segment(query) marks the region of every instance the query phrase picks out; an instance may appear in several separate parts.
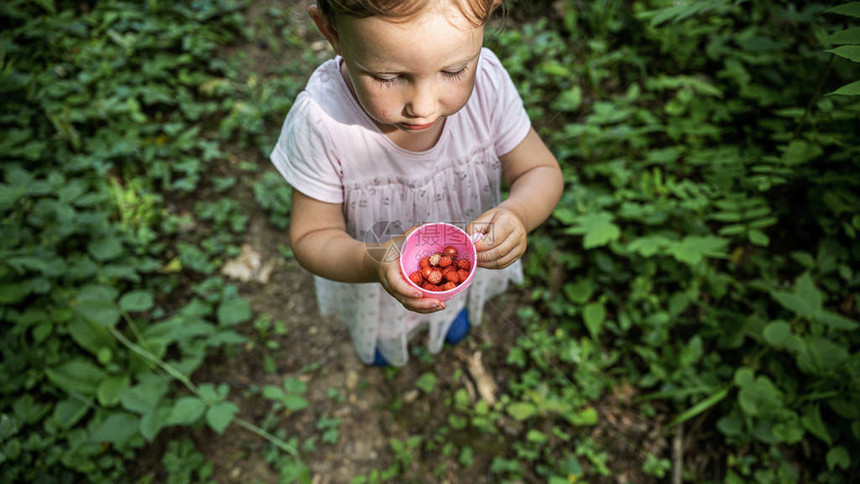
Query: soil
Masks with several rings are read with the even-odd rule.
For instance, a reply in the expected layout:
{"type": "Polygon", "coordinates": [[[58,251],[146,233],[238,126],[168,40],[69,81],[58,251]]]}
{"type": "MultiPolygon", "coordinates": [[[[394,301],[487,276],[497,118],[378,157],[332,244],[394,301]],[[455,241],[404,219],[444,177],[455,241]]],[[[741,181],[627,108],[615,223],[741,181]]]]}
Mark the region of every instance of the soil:
{"type": "MultiPolygon", "coordinates": [[[[345,327],[333,318],[321,318],[316,307],[312,275],[291,259],[284,258],[278,247],[288,245],[288,231],[275,228],[249,194],[237,196],[251,218],[244,242],[258,255],[262,265],[274,263],[266,281],[233,281],[251,304],[254,313],[286,323],[286,334],[262,337],[250,323],[239,328],[250,340],[240,351],[211,358],[193,377],[198,382],[226,383],[230,388],[230,399],[241,408],[236,416],[295,442],[315,484],[346,483],[356,477],[384,471],[398,461],[390,442],[420,435],[425,443],[433,440],[448,421],[448,402],[459,389],[465,389],[473,402],[488,394],[502,396],[513,369],[505,363],[510,345],[524,334],[516,309],[529,304],[527,289],[511,288],[507,294],[487,304],[483,323],[463,342],[430,356],[421,335],[411,342],[412,356],[407,366],[398,370],[364,366],[355,354],[345,327]],[[281,386],[286,378],[296,378],[306,383],[309,407],[293,412],[283,410],[272,416],[272,401],[263,398],[259,389],[268,384],[281,386]],[[438,378],[434,391],[427,393],[415,387],[419,377],[427,372],[438,378]],[[319,423],[337,421],[333,442],[323,442],[319,423]],[[276,366],[266,369],[266,354],[276,366]]],[[[645,419],[631,403],[635,392],[632,387],[618,387],[594,405],[599,414],[599,424],[583,432],[608,454],[609,476],[598,475],[584,457],[580,459],[590,482],[658,482],[640,469],[647,453],[668,457],[669,441],[660,419],[645,419]]],[[[138,461],[139,468],[152,475],[154,468],[159,468],[166,440],[188,436],[213,467],[213,478],[221,484],[278,483],[280,466],[269,458],[271,443],[233,423],[221,436],[205,427],[198,430],[176,429],[165,431],[138,461]]],[[[503,416],[499,435],[451,431],[446,437],[458,447],[467,443],[474,451],[474,463],[466,468],[459,463],[456,452],[447,457],[441,450],[423,451],[413,456],[412,464],[391,482],[456,483],[496,483],[489,467],[496,455],[512,455],[505,442],[526,433],[518,422],[503,416]]],[[[300,34],[321,58],[328,56],[305,12],[307,1],[256,1],[246,13],[248,25],[259,27],[265,9],[276,6],[288,12],[292,22],[301,22],[300,34]]],[[[258,77],[267,75],[267,66],[286,60],[292,53],[281,51],[276,55],[264,41],[231,47],[224,55],[243,54],[258,77]]],[[[235,158],[259,164],[262,170],[274,169],[263,155],[250,149],[233,149],[235,158]]],[[[526,469],[524,482],[544,482],[532,469],[526,469]]],[[[164,469],[157,469],[155,481],[165,477],[164,469]]]]}

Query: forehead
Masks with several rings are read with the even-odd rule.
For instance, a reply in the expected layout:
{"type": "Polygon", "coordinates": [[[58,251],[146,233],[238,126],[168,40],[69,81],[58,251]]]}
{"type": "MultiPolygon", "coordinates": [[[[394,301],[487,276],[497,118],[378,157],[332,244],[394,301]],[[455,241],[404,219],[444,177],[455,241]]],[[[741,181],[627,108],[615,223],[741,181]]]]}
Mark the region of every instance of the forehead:
{"type": "Polygon", "coordinates": [[[337,23],[343,55],[372,69],[384,70],[388,69],[395,70],[424,65],[430,70],[476,56],[483,42],[483,26],[476,26],[465,17],[459,7],[450,2],[430,2],[420,13],[404,19],[391,19],[377,16],[364,18],[340,17],[337,23]]]}

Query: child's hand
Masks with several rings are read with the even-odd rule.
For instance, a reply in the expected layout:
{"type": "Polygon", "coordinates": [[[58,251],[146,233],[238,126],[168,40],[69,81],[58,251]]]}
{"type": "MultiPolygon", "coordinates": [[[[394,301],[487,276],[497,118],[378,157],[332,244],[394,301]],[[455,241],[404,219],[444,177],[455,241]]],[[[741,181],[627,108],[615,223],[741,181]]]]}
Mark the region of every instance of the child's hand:
{"type": "MultiPolygon", "coordinates": [[[[445,308],[445,303],[439,299],[423,297],[422,293],[410,285],[402,274],[400,268],[399,260],[395,260],[390,262],[384,261],[378,263],[378,279],[380,283],[387,292],[409,310],[421,313],[431,313],[445,308]]],[[[398,240],[393,239],[382,245],[387,248],[392,244],[402,244],[403,237],[398,240]]],[[[382,253],[390,253],[386,251],[382,253]]]]}
{"type": "Polygon", "coordinates": [[[491,269],[501,269],[510,265],[523,255],[527,246],[527,230],[521,218],[508,208],[496,207],[484,213],[472,222],[466,231],[471,234],[481,232],[485,234],[476,244],[478,266],[491,269]]]}

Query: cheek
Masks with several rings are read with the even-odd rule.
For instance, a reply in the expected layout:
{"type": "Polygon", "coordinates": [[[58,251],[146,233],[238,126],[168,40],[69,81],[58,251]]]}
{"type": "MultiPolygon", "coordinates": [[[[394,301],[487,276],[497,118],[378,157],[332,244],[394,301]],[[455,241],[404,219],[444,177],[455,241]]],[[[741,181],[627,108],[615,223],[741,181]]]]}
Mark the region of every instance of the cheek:
{"type": "Polygon", "coordinates": [[[382,120],[387,120],[391,116],[396,114],[396,110],[392,103],[390,96],[386,96],[381,94],[372,88],[368,88],[368,86],[362,86],[358,93],[360,97],[360,102],[363,108],[373,117],[382,120]]]}

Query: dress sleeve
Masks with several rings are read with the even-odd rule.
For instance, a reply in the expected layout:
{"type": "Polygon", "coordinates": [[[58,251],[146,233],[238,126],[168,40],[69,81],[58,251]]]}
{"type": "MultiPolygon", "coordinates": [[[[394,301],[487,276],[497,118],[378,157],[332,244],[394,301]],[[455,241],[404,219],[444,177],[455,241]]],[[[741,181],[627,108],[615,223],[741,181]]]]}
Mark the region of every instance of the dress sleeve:
{"type": "Polygon", "coordinates": [[[527,135],[531,127],[531,123],[520,96],[510,76],[498,58],[491,50],[484,48],[482,54],[483,67],[479,73],[479,79],[475,82],[483,82],[487,87],[482,94],[488,98],[482,103],[487,108],[495,144],[496,156],[501,156],[513,150],[527,135]]]}
{"type": "Polygon", "coordinates": [[[292,187],[307,196],[328,203],[343,203],[342,168],[327,128],[327,124],[320,110],[307,93],[303,92],[297,98],[285,120],[277,143],[270,156],[272,162],[281,174],[292,187]]]}

